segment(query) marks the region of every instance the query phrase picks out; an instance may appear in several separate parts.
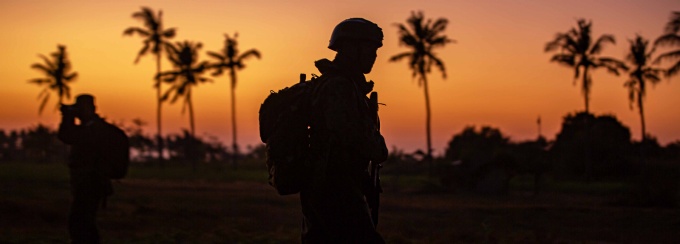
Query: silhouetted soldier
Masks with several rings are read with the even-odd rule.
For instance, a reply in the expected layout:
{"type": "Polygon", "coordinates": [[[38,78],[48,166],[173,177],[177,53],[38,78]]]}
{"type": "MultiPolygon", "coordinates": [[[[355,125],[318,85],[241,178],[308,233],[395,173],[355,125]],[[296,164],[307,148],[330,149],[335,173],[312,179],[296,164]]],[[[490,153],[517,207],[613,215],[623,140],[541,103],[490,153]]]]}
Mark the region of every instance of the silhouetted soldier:
{"type": "Polygon", "coordinates": [[[77,96],[75,105],[62,105],[60,109],[62,113],[62,119],[59,129],[58,136],[63,142],[72,146],[68,165],[69,167],[71,187],[73,197],[69,215],[69,233],[73,243],[99,243],[100,239],[96,223],[96,213],[99,206],[105,202],[105,198],[113,193],[111,182],[109,178],[105,176],[101,169],[107,154],[106,142],[111,140],[107,136],[111,130],[112,125],[106,122],[96,114],[93,95],[84,94],[77,96]],[[75,118],[79,119],[80,123],[76,126],[75,118]]]}
{"type": "Polygon", "coordinates": [[[311,160],[315,167],[314,179],[310,187],[302,190],[300,194],[303,216],[302,243],[384,243],[383,239],[376,230],[370,214],[365,196],[369,179],[367,169],[369,161],[382,162],[387,158],[387,149],[383,138],[378,131],[366,95],[373,90],[373,81],[367,82],[364,75],[370,72],[377,57],[377,49],[382,46],[383,32],[376,24],[362,18],[352,18],[341,22],[334,28],[330,41],[329,48],[337,52],[335,59],[331,61],[327,59],[318,60],[314,63],[324,78],[313,96],[311,126],[311,160]]]}

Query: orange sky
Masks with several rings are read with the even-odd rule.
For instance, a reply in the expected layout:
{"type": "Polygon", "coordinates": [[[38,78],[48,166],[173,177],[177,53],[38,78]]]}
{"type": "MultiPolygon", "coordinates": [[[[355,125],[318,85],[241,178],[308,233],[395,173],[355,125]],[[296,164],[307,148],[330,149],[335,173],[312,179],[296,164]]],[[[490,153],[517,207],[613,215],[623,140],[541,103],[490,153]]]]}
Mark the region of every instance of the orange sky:
{"type": "MultiPolygon", "coordinates": [[[[630,39],[637,33],[649,39],[659,36],[672,11],[680,11],[678,0],[640,1],[621,0],[575,1],[316,1],[312,0],[278,1],[253,0],[235,1],[45,1],[0,1],[0,46],[3,54],[0,62],[3,88],[0,92],[0,128],[14,129],[42,123],[57,127],[59,119],[54,96],[42,116],[37,113],[39,102],[36,98],[41,88],[26,81],[40,76],[28,67],[39,60],[37,54],[48,54],[56,50],[57,43],[66,45],[75,71],[79,72],[79,78],[72,86],[74,93],[91,93],[96,96],[100,114],[115,121],[130,121],[137,117],[149,123],[145,128],[150,132],[155,131],[155,92],[151,87],[155,66],[152,56],[145,57],[135,66],[133,62],[142,44],[139,37],[122,37],[125,27],[142,25],[129,16],[143,6],[163,10],[165,27],[177,27],[178,31],[175,41],[188,40],[204,43],[201,59],[208,59],[204,51],[221,49],[224,33],[239,32],[240,50],[256,48],[263,54],[262,60],[250,59],[247,68],[238,74],[237,101],[239,136],[241,145],[259,143],[257,116],[259,105],[269,92],[293,84],[300,73],[318,73],[313,66],[313,60],[333,57],[334,53],[326,48],[332,28],[339,22],[350,17],[363,17],[378,23],[385,32],[385,40],[374,69],[367,77],[377,82],[376,88],[385,107],[381,107],[383,130],[388,144],[411,150],[425,147],[424,102],[423,93],[412,78],[405,62],[388,63],[389,56],[405,50],[398,46],[395,23],[404,21],[412,10],[422,10],[428,18],[444,17],[451,20],[446,34],[458,42],[436,52],[446,63],[449,76],[445,81],[436,71],[430,75],[433,118],[433,143],[437,153],[441,153],[452,136],[468,125],[491,125],[499,128],[514,140],[534,139],[537,135],[536,117],[542,116],[543,134],[550,139],[554,139],[564,115],[584,108],[579,86],[572,85],[572,70],[548,62],[550,54],[543,53],[543,46],[558,32],[563,32],[574,26],[579,17],[592,19],[594,35],[614,34],[618,45],[606,47],[602,54],[623,59],[630,39]]],[[[213,135],[230,144],[229,94],[227,77],[216,77],[215,81],[193,89],[197,135],[213,135]]],[[[645,102],[647,131],[664,143],[680,139],[680,115],[674,107],[680,104],[680,78],[664,81],[649,91],[645,102]]],[[[603,71],[595,71],[590,110],[597,114],[614,114],[631,129],[634,138],[640,138],[638,111],[629,109],[626,90],[623,86],[626,76],[614,77],[603,71]]],[[[181,104],[163,105],[164,133],[176,133],[182,128],[189,128],[187,115],[180,114],[181,104]]],[[[166,61],[163,69],[171,67],[166,61]]]]}

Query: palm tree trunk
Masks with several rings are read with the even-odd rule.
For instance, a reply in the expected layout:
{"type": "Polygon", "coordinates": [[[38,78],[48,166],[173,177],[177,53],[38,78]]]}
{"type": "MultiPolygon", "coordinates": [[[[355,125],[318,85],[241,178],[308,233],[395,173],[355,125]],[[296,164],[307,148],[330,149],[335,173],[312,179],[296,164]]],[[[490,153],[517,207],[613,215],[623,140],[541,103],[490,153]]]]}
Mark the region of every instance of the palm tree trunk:
{"type": "Polygon", "coordinates": [[[585,132],[584,153],[584,176],[587,183],[589,183],[591,179],[593,167],[592,163],[590,159],[590,138],[591,140],[590,131],[589,106],[590,96],[591,80],[589,76],[588,69],[587,67],[584,67],[583,78],[583,89],[585,104],[585,109],[586,117],[585,126],[586,134],[585,132]]]}
{"type": "Polygon", "coordinates": [[[638,94],[638,105],[641,122],[641,131],[642,135],[641,136],[641,140],[644,142],[646,139],[646,128],[644,116],[643,102],[642,91],[639,91],[638,94]]]}
{"type": "Polygon", "coordinates": [[[236,76],[235,67],[230,68],[231,86],[231,106],[232,128],[232,147],[233,151],[232,156],[232,165],[235,170],[237,167],[238,153],[237,134],[236,116],[235,95],[235,91],[237,79],[236,76]]]}
{"type": "Polygon", "coordinates": [[[643,100],[644,88],[644,84],[641,76],[638,77],[638,82],[640,82],[640,89],[638,92],[638,105],[641,123],[641,138],[640,159],[641,167],[646,167],[646,148],[647,144],[646,135],[646,128],[644,116],[643,100]]]}
{"type": "Polygon", "coordinates": [[[585,111],[587,115],[589,113],[589,109],[590,93],[591,81],[588,72],[588,68],[584,68],[582,87],[582,91],[584,96],[585,107],[585,111]]]}
{"type": "Polygon", "coordinates": [[[189,112],[190,124],[190,134],[191,138],[189,138],[189,160],[191,160],[192,168],[194,172],[197,170],[197,150],[195,140],[195,128],[194,113],[193,106],[191,98],[191,92],[189,89],[187,96],[187,104],[189,112]]]}
{"type": "Polygon", "coordinates": [[[156,67],[157,71],[156,75],[157,107],[157,133],[156,137],[157,141],[158,162],[160,167],[164,167],[163,152],[163,140],[161,132],[162,127],[161,126],[161,81],[160,77],[161,67],[161,54],[160,51],[157,55],[157,63],[156,67]]]}
{"type": "Polygon", "coordinates": [[[423,84],[425,98],[426,112],[426,133],[427,147],[426,158],[428,165],[428,172],[431,177],[434,171],[433,166],[432,150],[431,139],[431,111],[429,95],[428,83],[425,72],[421,69],[421,76],[423,84]]]}

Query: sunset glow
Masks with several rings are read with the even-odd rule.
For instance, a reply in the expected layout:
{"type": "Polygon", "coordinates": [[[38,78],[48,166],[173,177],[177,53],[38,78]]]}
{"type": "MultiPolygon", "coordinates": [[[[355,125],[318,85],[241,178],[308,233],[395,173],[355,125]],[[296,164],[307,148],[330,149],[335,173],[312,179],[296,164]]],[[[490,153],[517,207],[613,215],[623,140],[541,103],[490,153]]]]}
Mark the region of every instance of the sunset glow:
{"type": "MultiPolygon", "coordinates": [[[[514,141],[534,139],[538,136],[537,117],[542,119],[542,135],[552,140],[559,131],[563,116],[584,109],[580,87],[573,83],[573,70],[548,61],[551,55],[542,51],[557,32],[564,32],[575,26],[577,17],[593,20],[593,36],[612,33],[616,38],[616,45],[605,46],[603,55],[623,60],[635,33],[653,41],[660,35],[672,11],[680,11],[680,2],[676,0],[640,1],[625,0],[587,1],[324,1],[305,0],[284,1],[250,0],[234,1],[0,1],[0,45],[3,51],[0,67],[4,89],[0,90],[0,127],[5,130],[23,128],[40,123],[56,128],[59,118],[54,94],[42,115],[38,115],[39,100],[35,99],[42,88],[26,82],[41,75],[29,66],[41,61],[37,55],[55,52],[58,44],[65,45],[78,78],[71,86],[73,94],[90,93],[96,96],[99,113],[112,121],[130,123],[135,117],[147,122],[145,129],[150,135],[155,132],[155,91],[152,86],[155,72],[155,58],[146,55],[136,66],[134,60],[142,45],[142,38],[122,36],[124,28],[143,25],[130,15],[144,6],[163,11],[164,27],[177,27],[177,34],[173,42],[188,40],[203,42],[200,60],[209,60],[205,52],[222,49],[224,33],[237,33],[241,51],[256,47],[262,54],[262,59],[249,59],[244,70],[239,72],[236,94],[240,145],[255,145],[259,143],[258,108],[270,91],[294,84],[300,73],[318,73],[312,62],[322,58],[333,58],[334,52],[326,48],[333,27],[345,18],[362,17],[375,22],[383,28],[385,39],[372,73],[366,77],[374,82],[384,105],[380,109],[383,133],[388,143],[410,151],[425,147],[425,119],[423,91],[412,77],[406,62],[390,63],[388,57],[405,50],[398,45],[396,23],[403,23],[413,10],[422,10],[427,18],[445,17],[449,20],[446,35],[457,42],[436,51],[446,65],[448,77],[444,80],[436,69],[429,75],[433,120],[433,146],[440,155],[453,135],[469,125],[488,125],[499,128],[514,141]]],[[[226,144],[231,144],[231,129],[228,76],[221,76],[193,90],[197,136],[216,136],[226,144]]],[[[676,106],[680,105],[680,78],[674,77],[648,90],[645,102],[647,129],[662,145],[680,139],[680,114],[676,106]]],[[[617,77],[598,69],[593,75],[590,111],[596,114],[613,114],[631,129],[635,141],[640,139],[640,120],[637,110],[630,110],[627,91],[623,84],[628,74],[617,77]]],[[[178,133],[182,128],[189,128],[188,114],[182,115],[180,102],[163,105],[164,134],[178,133]]],[[[162,64],[164,70],[171,69],[166,59],[162,64]]]]}

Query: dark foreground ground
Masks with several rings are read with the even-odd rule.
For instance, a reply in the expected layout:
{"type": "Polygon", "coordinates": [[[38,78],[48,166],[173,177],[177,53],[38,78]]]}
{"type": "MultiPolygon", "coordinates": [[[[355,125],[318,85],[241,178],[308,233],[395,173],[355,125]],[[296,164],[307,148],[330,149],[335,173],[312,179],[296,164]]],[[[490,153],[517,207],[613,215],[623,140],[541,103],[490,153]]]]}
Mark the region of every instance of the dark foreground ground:
{"type": "MultiPolygon", "coordinates": [[[[383,197],[379,229],[389,243],[680,243],[680,208],[631,208],[612,205],[612,196],[607,194],[550,192],[534,197],[517,191],[502,197],[489,197],[444,193],[428,193],[417,188],[388,186],[383,197]]],[[[194,174],[189,168],[160,170],[155,168],[134,167],[128,178],[114,184],[117,194],[109,199],[108,208],[100,212],[99,224],[105,243],[299,243],[300,213],[297,196],[279,197],[262,179],[266,178],[265,171],[245,170],[231,171],[205,168],[194,174]]],[[[67,243],[66,217],[70,199],[65,166],[58,164],[36,164],[0,163],[0,243],[67,243]]]]}

